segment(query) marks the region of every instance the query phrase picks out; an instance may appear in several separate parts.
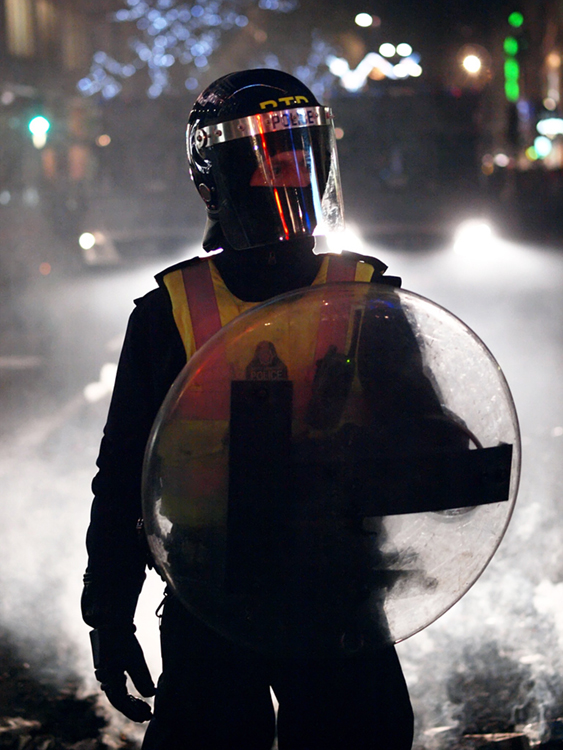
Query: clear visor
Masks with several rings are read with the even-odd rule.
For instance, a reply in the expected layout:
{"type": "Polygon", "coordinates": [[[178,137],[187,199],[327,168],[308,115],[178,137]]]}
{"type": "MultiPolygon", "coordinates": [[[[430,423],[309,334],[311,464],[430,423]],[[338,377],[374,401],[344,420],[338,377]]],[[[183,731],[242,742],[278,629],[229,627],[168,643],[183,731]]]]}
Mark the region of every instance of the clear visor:
{"type": "Polygon", "coordinates": [[[342,196],[332,117],[328,108],[312,107],[253,116],[201,129],[196,135],[196,145],[212,163],[218,191],[220,224],[227,239],[236,249],[245,249],[306,236],[321,235],[343,230],[343,215],[342,196]]]}

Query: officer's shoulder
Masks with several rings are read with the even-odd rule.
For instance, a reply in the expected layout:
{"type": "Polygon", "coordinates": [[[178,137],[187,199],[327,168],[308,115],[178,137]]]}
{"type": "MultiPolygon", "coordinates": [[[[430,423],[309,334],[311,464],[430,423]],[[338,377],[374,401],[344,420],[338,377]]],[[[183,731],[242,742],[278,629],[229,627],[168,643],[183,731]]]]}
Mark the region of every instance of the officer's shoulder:
{"type": "Polygon", "coordinates": [[[371,283],[378,283],[393,287],[400,287],[402,282],[401,277],[387,275],[386,273],[388,266],[377,258],[373,256],[369,256],[344,250],[341,257],[347,258],[349,262],[363,263],[370,266],[373,270],[371,278],[371,283]]]}
{"type": "Polygon", "coordinates": [[[208,258],[194,257],[193,258],[187,259],[168,267],[156,275],[155,278],[160,288],[164,288],[164,281],[165,277],[177,271],[178,271],[208,263],[208,258]]]}
{"type": "Polygon", "coordinates": [[[142,312],[166,308],[169,306],[169,296],[165,284],[165,277],[176,271],[195,266],[208,261],[205,259],[197,257],[182,261],[164,269],[155,276],[156,281],[158,286],[141,297],[135,299],[134,302],[137,309],[142,312]]]}
{"type": "Polygon", "coordinates": [[[369,264],[374,268],[374,272],[378,274],[384,273],[387,269],[387,265],[375,257],[361,254],[349,251],[342,251],[341,257],[357,262],[369,264]]]}
{"type": "Polygon", "coordinates": [[[158,307],[165,298],[163,291],[160,287],[158,287],[151,290],[139,298],[134,299],[135,309],[142,311],[153,308],[158,307]]]}

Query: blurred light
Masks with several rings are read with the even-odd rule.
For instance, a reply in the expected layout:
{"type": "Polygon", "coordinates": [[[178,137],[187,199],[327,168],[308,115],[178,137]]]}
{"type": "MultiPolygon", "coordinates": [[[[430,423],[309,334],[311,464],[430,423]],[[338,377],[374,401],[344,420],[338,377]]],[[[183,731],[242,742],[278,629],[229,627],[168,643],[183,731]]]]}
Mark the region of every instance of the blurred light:
{"type": "Polygon", "coordinates": [[[538,132],[543,136],[554,137],[557,135],[563,135],[563,118],[551,117],[539,121],[536,127],[538,132]]]}
{"type": "Polygon", "coordinates": [[[36,206],[39,204],[40,198],[38,190],[34,187],[28,187],[23,190],[22,197],[24,204],[30,206],[36,206]]]}
{"type": "Polygon", "coordinates": [[[15,99],[15,95],[13,91],[9,90],[4,90],[1,95],[0,98],[1,103],[6,106],[12,104],[15,99]]]}
{"type": "Polygon", "coordinates": [[[32,135],[32,140],[34,147],[38,149],[42,149],[46,145],[47,139],[46,133],[41,133],[32,135]]]}
{"type": "Polygon", "coordinates": [[[85,386],[83,393],[86,400],[91,403],[95,403],[111,393],[113,389],[115,382],[117,370],[117,365],[114,363],[105,363],[100,370],[100,379],[85,386]]]}
{"type": "MultiPolygon", "coordinates": [[[[504,51],[506,56],[504,63],[504,82],[505,96],[507,101],[515,103],[519,100],[520,96],[519,78],[520,76],[520,67],[516,57],[519,50],[519,44],[516,38],[509,36],[504,39],[504,51]]],[[[518,16],[523,20],[521,14],[513,13],[509,18],[509,23],[517,28],[522,22],[518,23],[518,16]],[[512,23],[510,19],[514,19],[512,23]]]]}
{"type": "Polygon", "coordinates": [[[100,147],[104,147],[108,146],[111,142],[111,138],[110,136],[106,134],[102,134],[96,138],[96,144],[100,147]]]}
{"type": "Polygon", "coordinates": [[[556,109],[557,105],[557,103],[554,99],[550,97],[546,97],[542,102],[545,109],[552,111],[556,109]]]}
{"type": "Polygon", "coordinates": [[[489,250],[491,243],[494,239],[493,231],[491,226],[488,222],[478,219],[466,221],[460,224],[455,234],[453,248],[455,253],[464,255],[479,254],[489,250]]]}
{"type": "Polygon", "coordinates": [[[475,55],[471,54],[466,56],[463,60],[462,65],[466,71],[472,74],[478,73],[482,66],[481,60],[475,55]]]}
{"type": "Polygon", "coordinates": [[[47,139],[47,133],[50,128],[50,123],[44,116],[35,116],[28,124],[28,128],[32,136],[33,145],[39,150],[45,146],[47,139]]]}
{"type": "Polygon", "coordinates": [[[547,56],[546,61],[549,66],[553,68],[557,68],[561,66],[561,57],[557,52],[552,52],[547,56]]]}
{"type": "Polygon", "coordinates": [[[373,19],[372,15],[368,13],[363,12],[356,15],[355,20],[356,25],[361,26],[359,27],[367,28],[373,25],[373,19]]]}
{"type": "Polygon", "coordinates": [[[113,80],[112,79],[101,88],[102,97],[106,99],[111,99],[121,92],[122,88],[121,84],[113,80]]]}
{"type": "Polygon", "coordinates": [[[522,122],[529,122],[533,114],[535,114],[535,110],[532,110],[530,103],[524,100],[520,100],[516,106],[522,122]]]}
{"type": "Polygon", "coordinates": [[[378,67],[374,67],[369,74],[369,78],[373,80],[379,81],[384,79],[386,77],[382,70],[378,67]]]}
{"type": "Polygon", "coordinates": [[[401,79],[407,78],[409,76],[409,72],[402,62],[394,65],[393,70],[396,78],[401,79]]]}
{"type": "Polygon", "coordinates": [[[396,49],[394,45],[390,43],[383,43],[379,48],[379,53],[385,57],[389,58],[394,56],[396,52],[396,49]]]}
{"type": "Polygon", "coordinates": [[[344,130],[340,127],[335,127],[334,131],[335,135],[336,140],[341,140],[344,136],[344,130]]]}
{"type": "Polygon", "coordinates": [[[365,244],[360,234],[355,228],[350,227],[341,232],[335,232],[327,235],[326,240],[328,248],[331,253],[339,254],[343,251],[350,251],[360,253],[364,248],[365,244]]]}
{"type": "Polygon", "coordinates": [[[29,122],[28,127],[29,130],[33,135],[46,134],[50,128],[50,123],[45,117],[41,116],[36,116],[29,122]]]}
{"type": "Polygon", "coordinates": [[[41,275],[46,276],[50,274],[52,269],[51,265],[47,262],[42,262],[39,267],[39,271],[41,275]]]}
{"type": "Polygon", "coordinates": [[[518,52],[519,46],[517,40],[513,37],[506,37],[503,44],[504,52],[508,55],[515,56],[518,52]]]}
{"type": "Polygon", "coordinates": [[[341,78],[350,71],[349,65],[347,61],[343,58],[334,57],[330,59],[328,67],[331,73],[337,77],[341,78]]]}
{"type": "Polygon", "coordinates": [[[550,139],[543,135],[541,135],[534,139],[534,147],[538,157],[541,159],[547,157],[551,152],[553,147],[550,139]]]}
{"type": "Polygon", "coordinates": [[[520,70],[519,63],[513,58],[505,60],[504,66],[505,76],[507,80],[513,81],[517,81],[519,76],[520,70]]]}
{"type": "Polygon", "coordinates": [[[86,232],[81,234],[78,240],[79,244],[82,249],[87,250],[91,249],[96,243],[96,239],[94,235],[90,232],[86,232]]]}
{"type": "Polygon", "coordinates": [[[146,93],[149,98],[158,98],[161,94],[163,90],[163,87],[155,83],[153,83],[149,88],[146,93]]]}
{"type": "Polygon", "coordinates": [[[524,19],[523,14],[519,12],[512,12],[508,18],[508,22],[511,26],[515,28],[519,28],[523,25],[524,19]]]}
{"type": "Polygon", "coordinates": [[[535,161],[538,159],[538,155],[536,151],[534,146],[530,146],[530,147],[526,149],[525,154],[527,158],[531,161],[535,161]]]}
{"type": "MultiPolygon", "coordinates": [[[[403,59],[399,64],[395,66],[395,72],[398,66],[401,70],[401,72],[406,72],[406,76],[414,77],[418,77],[423,73],[422,68],[412,57],[403,59]]],[[[399,77],[405,77],[403,74],[399,77]]]]}
{"type": "Polygon", "coordinates": [[[0,204],[2,205],[6,205],[10,202],[11,198],[11,194],[8,190],[4,190],[0,192],[0,204]]]}
{"type": "MultiPolygon", "coordinates": [[[[137,32],[127,40],[136,57],[133,61],[122,63],[102,50],[94,53],[88,74],[78,82],[77,88],[85,97],[100,94],[106,99],[112,99],[122,91],[121,79],[129,78],[144,68],[150,80],[147,90],[148,97],[154,99],[169,91],[171,84],[170,69],[177,64],[191,66],[187,78],[186,88],[191,91],[200,85],[191,81],[198,78],[198,72],[207,68],[213,55],[220,47],[223,41],[223,34],[250,26],[248,16],[241,12],[242,8],[254,4],[237,0],[211,0],[207,2],[185,3],[178,0],[125,0],[129,8],[122,8],[111,14],[111,21],[119,23],[127,23],[137,32]]],[[[298,0],[258,0],[257,5],[266,11],[278,13],[291,13],[298,7],[298,0]]],[[[255,31],[257,42],[265,42],[265,32],[259,29],[255,31]]]]}
{"type": "MultiPolygon", "coordinates": [[[[415,53],[403,59],[395,65],[377,53],[369,52],[354,70],[350,69],[348,61],[344,58],[328,55],[325,59],[331,73],[340,79],[342,85],[346,90],[355,92],[360,90],[366,83],[368,78],[375,80],[381,80],[385,77],[394,80],[421,76],[422,68],[418,63],[420,56],[415,53]]],[[[393,45],[388,45],[394,49],[393,45]]]]}
{"type": "Polygon", "coordinates": [[[481,169],[482,173],[488,176],[493,174],[495,166],[494,161],[494,157],[490,154],[485,154],[482,159],[482,164],[481,169]]]}
{"type": "Polygon", "coordinates": [[[508,101],[515,102],[519,99],[519,84],[515,81],[505,81],[505,94],[508,101]]]}
{"type": "Polygon", "coordinates": [[[508,166],[510,161],[509,157],[506,154],[502,153],[498,153],[500,154],[496,154],[493,160],[495,165],[500,167],[503,168],[508,166]]]}
{"type": "Polygon", "coordinates": [[[400,43],[398,46],[397,44],[396,53],[403,57],[407,57],[411,55],[413,50],[410,44],[406,43],[400,43]]]}

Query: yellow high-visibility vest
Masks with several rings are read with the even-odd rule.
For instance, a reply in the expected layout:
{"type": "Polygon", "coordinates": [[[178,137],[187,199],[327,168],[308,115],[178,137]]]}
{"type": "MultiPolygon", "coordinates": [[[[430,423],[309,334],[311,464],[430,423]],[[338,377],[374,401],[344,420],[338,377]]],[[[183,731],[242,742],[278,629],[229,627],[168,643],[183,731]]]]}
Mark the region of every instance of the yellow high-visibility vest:
{"type": "MultiPolygon", "coordinates": [[[[240,348],[240,341],[230,350],[226,348],[217,372],[218,388],[209,383],[209,372],[188,384],[189,395],[185,414],[180,403],[174,418],[164,425],[159,438],[158,452],[162,460],[163,481],[161,510],[175,523],[186,523],[192,526],[222,525],[226,515],[229,414],[229,380],[243,380],[248,378],[248,369],[254,355],[264,343],[271,344],[279,360],[286,369],[282,378],[296,381],[296,385],[304,382],[303,367],[310,370],[312,380],[314,362],[325,354],[335,335],[331,325],[323,327],[317,315],[291,322],[284,319],[279,330],[273,325],[267,342],[263,341],[263,330],[257,331],[255,341],[251,332],[245,336],[244,347],[240,348]],[[296,330],[288,332],[288,325],[296,330]]],[[[172,270],[162,278],[171,298],[174,318],[182,339],[188,359],[219,330],[238,316],[262,303],[240,301],[227,288],[212,259],[201,259],[172,270]]],[[[333,282],[371,282],[374,273],[381,274],[386,268],[380,261],[366,262],[347,255],[325,255],[312,286],[333,282]]],[[[294,392],[294,412],[301,413],[306,405],[304,389],[297,386],[294,392]]],[[[341,348],[345,346],[348,327],[346,322],[346,329],[339,333],[341,348]]]]}

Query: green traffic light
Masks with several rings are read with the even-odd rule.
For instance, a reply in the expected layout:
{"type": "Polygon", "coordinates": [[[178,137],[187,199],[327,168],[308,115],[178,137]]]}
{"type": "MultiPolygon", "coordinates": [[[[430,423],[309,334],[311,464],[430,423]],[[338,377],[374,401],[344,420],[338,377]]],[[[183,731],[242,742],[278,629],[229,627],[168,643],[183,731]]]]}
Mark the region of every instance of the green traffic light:
{"type": "Polygon", "coordinates": [[[504,66],[505,79],[508,81],[518,81],[520,71],[520,67],[518,63],[515,59],[511,58],[505,61],[504,66]]]}
{"type": "Polygon", "coordinates": [[[32,135],[45,135],[50,128],[50,123],[45,117],[41,116],[37,116],[32,118],[28,125],[28,128],[32,135]]]}
{"type": "Polygon", "coordinates": [[[507,55],[514,56],[518,53],[519,47],[518,41],[513,37],[506,37],[504,41],[503,48],[504,46],[504,51],[507,55]]]}
{"type": "Polygon", "coordinates": [[[508,22],[511,26],[515,28],[519,28],[523,25],[524,19],[523,14],[517,11],[510,13],[508,18],[508,22]]]}
{"type": "Polygon", "coordinates": [[[514,80],[505,80],[505,95],[507,100],[511,102],[517,102],[519,98],[520,91],[518,82],[514,80]]]}

